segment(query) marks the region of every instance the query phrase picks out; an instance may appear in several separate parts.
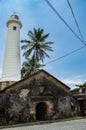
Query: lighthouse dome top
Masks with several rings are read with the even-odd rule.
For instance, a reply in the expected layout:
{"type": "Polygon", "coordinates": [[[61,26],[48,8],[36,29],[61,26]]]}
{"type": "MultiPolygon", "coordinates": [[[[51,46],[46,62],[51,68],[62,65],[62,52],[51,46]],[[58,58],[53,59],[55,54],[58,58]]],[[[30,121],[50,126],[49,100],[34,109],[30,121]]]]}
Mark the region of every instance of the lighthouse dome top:
{"type": "Polygon", "coordinates": [[[14,12],[10,17],[10,18],[7,22],[7,27],[12,23],[17,23],[20,27],[21,29],[22,25],[22,24],[19,19],[19,16],[14,12]]]}
{"type": "Polygon", "coordinates": [[[13,19],[17,19],[18,21],[19,17],[15,12],[11,15],[12,20],[13,19]]]}

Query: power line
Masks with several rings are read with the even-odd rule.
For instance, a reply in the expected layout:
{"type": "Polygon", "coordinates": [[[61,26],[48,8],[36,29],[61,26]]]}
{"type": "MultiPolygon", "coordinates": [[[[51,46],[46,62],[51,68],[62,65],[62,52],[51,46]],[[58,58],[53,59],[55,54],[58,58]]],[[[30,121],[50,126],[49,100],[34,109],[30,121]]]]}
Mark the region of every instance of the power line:
{"type": "Polygon", "coordinates": [[[85,45],[86,45],[86,44],[74,31],[68,24],[62,17],[58,12],[52,5],[48,0],[45,0],[45,1],[48,5],[55,13],[63,22],[69,29],[81,42],[85,45]]]}
{"type": "MultiPolygon", "coordinates": [[[[54,62],[66,57],[84,48],[85,46],[86,48],[86,43],[79,37],[67,23],[61,16],[57,11],[50,3],[48,0],[45,0],[52,9],[64,23],[71,31],[71,32],[85,45],[77,49],[65,54],[65,55],[59,57],[46,63],[45,65],[47,65],[54,62]]],[[[20,73],[13,75],[9,75],[8,77],[9,77],[15,76],[21,74],[20,73]]],[[[7,77],[3,77],[3,78],[7,78],[7,77]]]]}
{"type": "Polygon", "coordinates": [[[67,2],[70,8],[72,14],[77,28],[82,40],[84,41],[84,39],[81,32],[79,25],[76,18],[72,7],[69,1],[70,0],[67,0],[67,2]]]}
{"type": "MultiPolygon", "coordinates": [[[[73,54],[74,53],[79,51],[85,47],[86,47],[85,45],[81,47],[71,51],[72,52],[67,53],[64,55],[57,58],[46,63],[45,66],[52,63],[60,60],[68,56],[73,54]]],[[[9,77],[15,76],[21,74],[19,73],[18,73],[14,75],[9,75],[8,77],[9,77]]],[[[3,77],[3,78],[7,78],[7,77],[3,77]]]]}
{"type": "Polygon", "coordinates": [[[86,47],[85,45],[77,49],[70,51],[72,52],[66,53],[66,54],[55,59],[50,61],[51,62],[48,62],[44,65],[46,65],[59,60],[72,54],[84,48],[85,47],[86,47]]]}

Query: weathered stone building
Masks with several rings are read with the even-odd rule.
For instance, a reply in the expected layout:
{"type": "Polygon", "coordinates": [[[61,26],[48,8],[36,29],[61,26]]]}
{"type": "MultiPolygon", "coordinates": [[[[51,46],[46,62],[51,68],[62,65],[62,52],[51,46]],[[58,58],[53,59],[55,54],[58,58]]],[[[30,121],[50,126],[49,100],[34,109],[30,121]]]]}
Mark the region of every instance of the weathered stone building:
{"type": "Polygon", "coordinates": [[[71,91],[73,97],[76,98],[78,106],[78,111],[79,115],[84,116],[86,116],[86,87],[81,87],[83,88],[75,88],[75,89],[71,91]]]}
{"type": "Polygon", "coordinates": [[[59,118],[60,117],[73,115],[77,113],[77,107],[75,107],[76,102],[73,98],[70,93],[70,88],[60,81],[45,71],[44,70],[40,70],[40,71],[36,73],[31,76],[20,81],[15,83],[12,85],[6,88],[2,91],[0,93],[0,123],[3,124],[8,124],[12,123],[25,122],[37,120],[43,120],[59,118]]]}
{"type": "Polygon", "coordinates": [[[15,81],[2,81],[1,79],[0,84],[0,91],[4,90],[6,88],[15,83],[15,81]]]}

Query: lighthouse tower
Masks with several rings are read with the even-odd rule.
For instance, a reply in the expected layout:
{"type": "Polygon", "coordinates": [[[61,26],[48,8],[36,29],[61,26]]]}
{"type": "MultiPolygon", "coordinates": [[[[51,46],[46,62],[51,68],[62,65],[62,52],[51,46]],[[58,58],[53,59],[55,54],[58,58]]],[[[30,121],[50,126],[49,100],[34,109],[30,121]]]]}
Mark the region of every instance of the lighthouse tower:
{"type": "Polygon", "coordinates": [[[21,21],[20,23],[19,18],[16,14],[15,12],[13,15],[12,14],[9,20],[8,19],[6,26],[7,24],[8,30],[7,35],[6,46],[5,50],[4,61],[2,75],[2,80],[5,81],[19,81],[21,79],[20,68],[20,29],[22,26],[21,21]]]}

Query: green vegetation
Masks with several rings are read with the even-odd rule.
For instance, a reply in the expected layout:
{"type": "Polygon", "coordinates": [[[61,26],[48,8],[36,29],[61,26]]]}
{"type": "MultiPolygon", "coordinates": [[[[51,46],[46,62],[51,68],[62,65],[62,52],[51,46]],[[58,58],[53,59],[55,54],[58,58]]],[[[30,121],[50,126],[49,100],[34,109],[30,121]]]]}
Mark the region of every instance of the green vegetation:
{"type": "Polygon", "coordinates": [[[76,87],[81,88],[86,88],[86,83],[85,83],[81,85],[76,85],[76,87]]]}
{"type": "Polygon", "coordinates": [[[52,42],[48,42],[46,41],[49,35],[49,32],[48,34],[44,34],[44,30],[39,28],[37,29],[33,28],[35,29],[33,31],[29,31],[28,34],[28,36],[30,40],[22,40],[21,43],[24,43],[21,48],[22,48],[23,51],[24,49],[23,57],[24,55],[25,60],[22,66],[21,72],[22,78],[27,77],[27,76],[32,74],[37,71],[42,67],[44,66],[44,60],[46,57],[50,58],[50,57],[47,53],[47,51],[53,51],[51,45],[52,44],[54,43],[52,42]]]}

